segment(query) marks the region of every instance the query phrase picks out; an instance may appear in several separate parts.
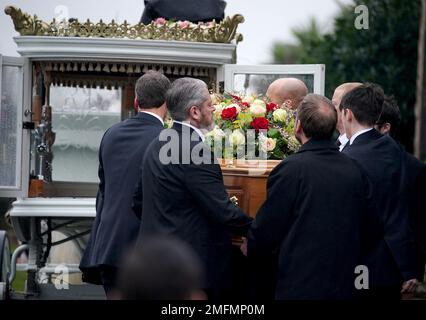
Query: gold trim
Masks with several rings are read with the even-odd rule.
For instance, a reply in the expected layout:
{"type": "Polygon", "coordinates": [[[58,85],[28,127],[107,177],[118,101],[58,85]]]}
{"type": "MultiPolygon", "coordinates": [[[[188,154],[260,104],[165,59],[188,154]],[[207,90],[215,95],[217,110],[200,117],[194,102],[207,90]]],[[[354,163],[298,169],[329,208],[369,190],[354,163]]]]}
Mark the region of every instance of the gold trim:
{"type": "Polygon", "coordinates": [[[5,9],[5,13],[11,17],[13,21],[16,32],[17,31],[23,36],[32,35],[41,36],[45,34],[49,27],[49,25],[41,20],[35,15],[32,18],[29,14],[22,12],[22,10],[13,6],[7,6],[5,9]]]}
{"type": "Polygon", "coordinates": [[[101,20],[97,23],[93,23],[88,19],[86,22],[82,23],[77,20],[67,23],[58,23],[55,19],[49,24],[38,19],[36,15],[32,17],[20,9],[13,6],[6,6],[5,13],[11,16],[16,30],[22,36],[26,36],[30,35],[41,36],[76,37],[124,38],[133,39],[168,40],[199,42],[222,43],[230,43],[235,40],[236,44],[243,40],[243,36],[237,32],[238,25],[244,22],[244,17],[239,14],[229,17],[229,16],[219,23],[214,21],[209,24],[184,24],[174,23],[169,21],[162,25],[152,22],[148,26],[141,23],[134,25],[130,25],[126,20],[121,25],[112,20],[109,24],[101,20]]]}

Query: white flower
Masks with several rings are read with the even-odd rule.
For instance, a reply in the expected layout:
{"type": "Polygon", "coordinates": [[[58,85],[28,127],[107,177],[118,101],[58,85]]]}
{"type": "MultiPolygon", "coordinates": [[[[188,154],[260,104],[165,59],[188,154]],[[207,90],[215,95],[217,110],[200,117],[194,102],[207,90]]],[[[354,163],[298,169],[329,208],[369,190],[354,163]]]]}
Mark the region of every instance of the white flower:
{"type": "Polygon", "coordinates": [[[262,101],[260,100],[255,100],[251,106],[250,107],[250,111],[254,116],[259,117],[264,117],[266,113],[266,106],[263,102],[263,104],[255,103],[257,101],[262,101]]]}
{"type": "Polygon", "coordinates": [[[225,107],[226,106],[224,102],[222,102],[218,104],[214,104],[215,109],[215,113],[219,113],[222,112],[222,111],[225,107]]]}
{"type": "Polygon", "coordinates": [[[250,107],[250,111],[254,116],[259,117],[264,117],[266,113],[266,109],[267,110],[265,102],[259,99],[254,99],[250,107]]]}
{"type": "Polygon", "coordinates": [[[289,150],[291,150],[295,152],[299,149],[300,145],[300,144],[296,137],[294,136],[290,136],[288,139],[288,146],[289,150]]]}
{"type": "Polygon", "coordinates": [[[259,105],[265,108],[266,111],[266,104],[263,100],[257,99],[256,99],[251,103],[254,104],[259,105]]]}
{"type": "Polygon", "coordinates": [[[213,105],[216,105],[220,103],[220,98],[218,94],[213,93],[213,94],[210,95],[212,102],[213,105]]]}
{"type": "Polygon", "coordinates": [[[250,104],[253,103],[254,99],[255,101],[255,96],[251,95],[247,95],[249,96],[245,96],[242,100],[242,102],[245,102],[250,104]]]}
{"type": "Polygon", "coordinates": [[[234,130],[230,136],[229,137],[230,143],[234,146],[242,145],[245,144],[245,137],[243,133],[239,130],[234,130]]]}
{"type": "Polygon", "coordinates": [[[267,152],[273,151],[275,149],[277,140],[273,138],[267,138],[263,134],[259,135],[259,145],[262,151],[267,152]]]}
{"type": "Polygon", "coordinates": [[[211,137],[215,140],[218,140],[224,137],[225,135],[224,131],[221,129],[216,125],[214,129],[206,134],[206,137],[211,137]]]}
{"type": "Polygon", "coordinates": [[[276,122],[285,122],[287,117],[287,111],[283,109],[278,109],[273,112],[273,120],[276,122]]]}
{"type": "Polygon", "coordinates": [[[221,115],[222,111],[225,107],[226,106],[224,102],[217,104],[214,105],[215,109],[214,113],[214,117],[216,120],[220,120],[221,119],[221,115]]]}
{"type": "Polygon", "coordinates": [[[212,20],[211,22],[203,23],[199,22],[198,25],[199,27],[200,25],[201,29],[207,29],[212,28],[216,25],[215,24],[212,20]]]}

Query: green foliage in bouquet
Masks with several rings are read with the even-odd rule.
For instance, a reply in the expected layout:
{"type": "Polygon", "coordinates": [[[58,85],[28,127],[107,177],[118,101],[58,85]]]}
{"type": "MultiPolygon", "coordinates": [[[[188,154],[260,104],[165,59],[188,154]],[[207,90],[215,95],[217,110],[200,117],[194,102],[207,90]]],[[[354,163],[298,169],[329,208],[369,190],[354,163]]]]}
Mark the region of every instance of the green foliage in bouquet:
{"type": "Polygon", "coordinates": [[[295,112],[283,106],[279,107],[275,104],[256,96],[242,96],[230,94],[219,95],[215,94],[212,98],[215,108],[214,116],[216,124],[215,129],[205,136],[214,149],[217,155],[227,159],[232,158],[257,159],[262,158],[280,160],[293,153],[297,152],[300,147],[300,145],[294,135],[295,117],[295,112]]]}

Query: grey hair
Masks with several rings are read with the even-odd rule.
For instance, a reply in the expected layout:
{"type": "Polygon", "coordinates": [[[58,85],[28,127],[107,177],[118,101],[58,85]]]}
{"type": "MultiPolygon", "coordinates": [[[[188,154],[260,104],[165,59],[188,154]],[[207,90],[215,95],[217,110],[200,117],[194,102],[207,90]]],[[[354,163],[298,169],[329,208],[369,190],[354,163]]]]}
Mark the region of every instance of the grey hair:
{"type": "Polygon", "coordinates": [[[167,93],[166,98],[166,102],[167,106],[172,118],[177,121],[185,121],[188,117],[189,109],[193,106],[201,106],[208,98],[205,93],[205,89],[207,89],[206,83],[201,80],[193,78],[185,77],[187,78],[180,78],[176,80],[172,83],[171,87],[167,93]]]}

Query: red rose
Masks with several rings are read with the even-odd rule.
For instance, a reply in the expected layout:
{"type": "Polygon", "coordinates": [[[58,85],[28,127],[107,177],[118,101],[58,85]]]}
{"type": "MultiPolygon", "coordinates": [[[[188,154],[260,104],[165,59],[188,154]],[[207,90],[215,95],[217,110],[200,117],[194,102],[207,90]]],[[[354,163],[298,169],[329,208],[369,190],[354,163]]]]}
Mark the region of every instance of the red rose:
{"type": "Polygon", "coordinates": [[[262,117],[258,118],[256,118],[251,122],[251,126],[258,131],[262,129],[263,129],[267,130],[269,127],[269,122],[266,118],[262,117]]]}
{"type": "Polygon", "coordinates": [[[239,96],[233,95],[231,93],[231,98],[232,96],[233,100],[237,101],[241,101],[242,100],[239,96]]]}
{"type": "Polygon", "coordinates": [[[278,105],[274,103],[270,102],[272,103],[268,103],[266,107],[267,107],[267,112],[269,113],[275,111],[278,107],[278,105]]]}
{"type": "Polygon", "coordinates": [[[240,102],[239,104],[243,110],[245,110],[250,107],[250,104],[247,102],[240,102]]]}
{"type": "Polygon", "coordinates": [[[222,110],[221,117],[224,120],[235,120],[237,116],[238,112],[236,107],[230,107],[232,108],[227,108],[222,110]]]}

